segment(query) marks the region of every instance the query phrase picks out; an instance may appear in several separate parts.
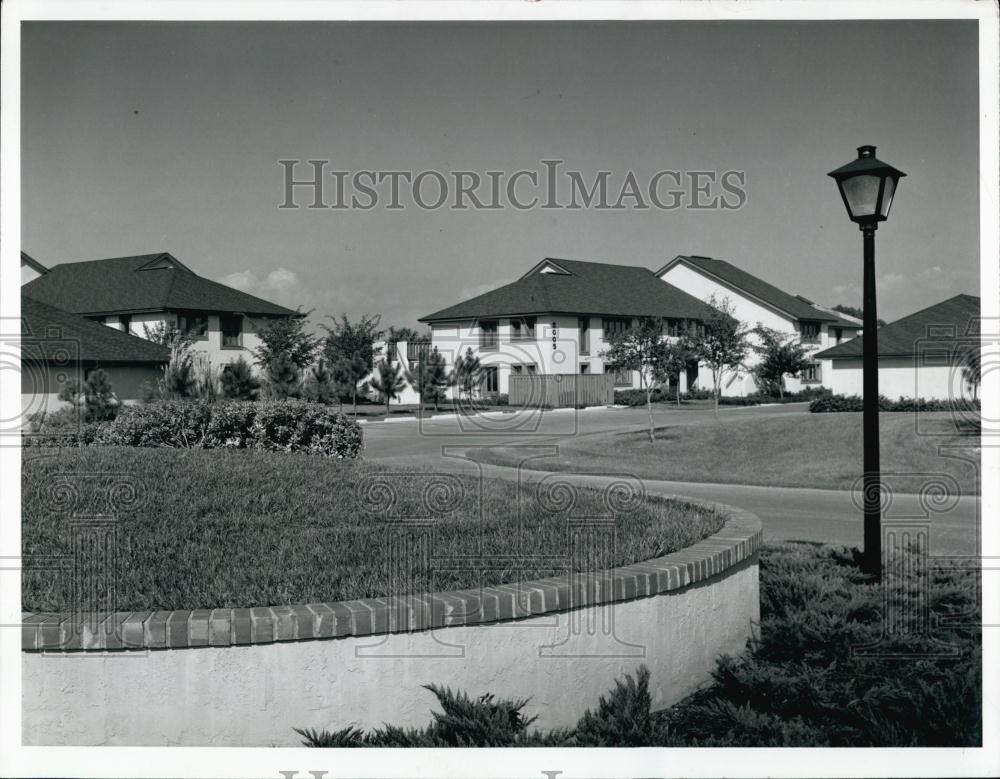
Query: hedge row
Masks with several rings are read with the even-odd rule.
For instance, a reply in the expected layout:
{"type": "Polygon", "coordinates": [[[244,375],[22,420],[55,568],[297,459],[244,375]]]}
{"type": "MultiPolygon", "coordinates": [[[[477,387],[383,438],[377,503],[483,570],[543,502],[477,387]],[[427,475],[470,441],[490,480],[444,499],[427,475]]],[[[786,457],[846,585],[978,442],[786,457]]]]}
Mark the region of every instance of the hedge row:
{"type": "MultiPolygon", "coordinates": [[[[942,411],[968,411],[980,409],[980,399],[963,399],[946,400],[902,397],[895,400],[879,395],[879,410],[883,412],[919,412],[942,411]]],[[[810,404],[809,411],[816,413],[859,412],[863,411],[863,398],[857,395],[833,395],[814,399],[810,404]]]]}
{"type": "Polygon", "coordinates": [[[97,424],[80,425],[79,431],[43,431],[40,435],[25,438],[26,443],[43,446],[50,445],[75,446],[93,444],[113,446],[192,448],[226,448],[309,453],[345,459],[358,459],[362,449],[362,429],[357,423],[326,405],[291,400],[287,401],[164,401],[123,407],[114,420],[97,424]]]}
{"type": "MultiPolygon", "coordinates": [[[[831,395],[830,389],[820,387],[814,389],[810,388],[797,392],[787,392],[782,398],[758,394],[743,396],[730,396],[724,395],[720,397],[720,405],[748,406],[769,403],[787,403],[802,402],[831,395]]],[[[615,403],[619,405],[634,406],[643,406],[647,403],[645,391],[640,389],[615,390],[615,403]]],[[[662,388],[655,388],[650,399],[655,403],[676,403],[676,394],[662,388]]],[[[697,389],[681,394],[681,401],[700,400],[707,400],[713,397],[711,390],[697,389]]]]}

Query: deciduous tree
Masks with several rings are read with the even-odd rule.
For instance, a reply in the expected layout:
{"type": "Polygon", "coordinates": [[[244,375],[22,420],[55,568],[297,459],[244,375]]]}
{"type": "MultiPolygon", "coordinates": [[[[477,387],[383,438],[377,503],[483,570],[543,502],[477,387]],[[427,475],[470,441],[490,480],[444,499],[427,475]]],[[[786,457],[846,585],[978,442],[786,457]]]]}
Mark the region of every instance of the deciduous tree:
{"type": "Polygon", "coordinates": [[[730,372],[737,376],[745,369],[745,359],[750,346],[749,337],[750,329],[735,316],[733,304],[727,297],[718,297],[713,293],[706,301],[711,309],[700,325],[688,331],[684,339],[685,345],[694,357],[705,364],[711,372],[713,385],[714,411],[717,418],[723,378],[730,372]]]}

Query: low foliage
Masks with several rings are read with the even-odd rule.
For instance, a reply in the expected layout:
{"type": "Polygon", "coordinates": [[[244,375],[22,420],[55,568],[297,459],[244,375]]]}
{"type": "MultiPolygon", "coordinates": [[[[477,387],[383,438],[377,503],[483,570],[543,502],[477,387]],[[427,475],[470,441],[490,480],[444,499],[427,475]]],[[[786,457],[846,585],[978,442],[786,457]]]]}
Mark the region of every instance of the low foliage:
{"type": "Polygon", "coordinates": [[[761,556],[761,635],[740,656],[719,658],[712,685],[667,710],[653,712],[649,671],[643,667],[615,682],[615,687],[571,729],[544,732],[528,730],[535,720],[522,714],[528,700],[496,700],[488,694],[477,699],[430,685],[441,707],[427,728],[405,730],[387,725],[368,732],[353,727],[333,732],[297,729],[306,746],[606,746],[664,746],[751,747],[810,746],[856,747],[879,746],[975,747],[982,744],[979,578],[974,569],[938,569],[926,574],[900,560],[897,570],[908,574],[889,590],[894,604],[919,608],[926,602],[930,606],[933,635],[916,631],[885,638],[882,616],[885,591],[859,571],[856,551],[806,544],[766,546],[761,556]],[[864,647],[881,649],[885,656],[857,651],[864,647]]]}
{"type": "MultiPolygon", "coordinates": [[[[762,404],[803,402],[830,395],[831,391],[826,388],[818,387],[805,389],[795,392],[785,392],[782,397],[763,394],[753,394],[745,396],[720,396],[719,405],[758,405],[762,404]]],[[[640,406],[646,403],[644,390],[626,389],[615,391],[614,400],[616,405],[640,406]]],[[[657,387],[652,394],[652,403],[676,403],[676,397],[665,387],[657,387]]],[[[706,400],[712,397],[711,391],[698,389],[680,394],[681,403],[697,400],[706,400]]]]}
{"type": "Polygon", "coordinates": [[[95,440],[100,429],[106,423],[101,421],[86,422],[83,410],[73,406],[66,406],[54,412],[41,412],[31,415],[28,420],[28,429],[22,434],[22,445],[29,447],[75,447],[91,445],[95,440]]]}
{"type": "Polygon", "coordinates": [[[261,382],[254,373],[252,368],[242,355],[238,359],[224,366],[220,375],[220,383],[223,398],[231,400],[256,400],[259,396],[261,382]]]}
{"type": "Polygon", "coordinates": [[[96,443],[113,446],[147,447],[255,449],[269,451],[301,452],[350,459],[361,456],[362,432],[357,423],[323,405],[296,401],[245,402],[241,401],[199,402],[166,401],[125,407],[115,420],[98,430],[96,443]]]}
{"type": "MultiPolygon", "coordinates": [[[[911,398],[900,397],[895,400],[879,395],[879,411],[886,412],[977,411],[981,408],[979,399],[956,398],[943,400],[939,399],[911,398]]],[[[863,397],[856,395],[835,395],[831,395],[817,398],[810,403],[809,410],[814,413],[863,412],[863,397]]]]}

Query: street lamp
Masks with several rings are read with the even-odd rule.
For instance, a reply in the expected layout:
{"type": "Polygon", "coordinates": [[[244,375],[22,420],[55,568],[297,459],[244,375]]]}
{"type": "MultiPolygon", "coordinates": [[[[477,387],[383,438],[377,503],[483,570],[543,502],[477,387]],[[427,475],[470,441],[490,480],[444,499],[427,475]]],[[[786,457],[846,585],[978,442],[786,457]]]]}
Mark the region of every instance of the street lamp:
{"type": "Polygon", "coordinates": [[[879,223],[887,219],[899,179],[906,174],[875,158],[875,145],[858,146],[858,158],[828,174],[835,179],[850,219],[858,224],[863,234],[863,419],[864,454],[864,520],[863,569],[877,577],[881,575],[881,489],[879,455],[878,360],[874,244],[874,235],[879,223]]]}

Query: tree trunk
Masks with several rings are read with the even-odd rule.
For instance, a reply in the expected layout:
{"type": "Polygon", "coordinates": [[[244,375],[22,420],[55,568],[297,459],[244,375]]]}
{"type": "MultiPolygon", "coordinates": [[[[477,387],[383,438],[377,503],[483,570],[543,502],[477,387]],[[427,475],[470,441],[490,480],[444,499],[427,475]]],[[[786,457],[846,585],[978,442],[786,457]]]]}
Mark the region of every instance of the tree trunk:
{"type": "Polygon", "coordinates": [[[647,387],[646,393],[647,401],[647,407],[649,419],[649,439],[651,444],[655,442],[655,438],[654,431],[655,431],[653,413],[651,403],[651,395],[652,391],[651,387],[647,387]]]}
{"type": "Polygon", "coordinates": [[[352,391],[353,411],[353,415],[356,419],[357,413],[357,390],[356,386],[352,391]]]}
{"type": "Polygon", "coordinates": [[[386,409],[386,413],[387,419],[390,415],[390,399],[388,395],[386,395],[385,402],[386,409]]]}
{"type": "Polygon", "coordinates": [[[681,397],[679,375],[676,386],[676,402],[678,409],[681,405],[681,397]]]}

